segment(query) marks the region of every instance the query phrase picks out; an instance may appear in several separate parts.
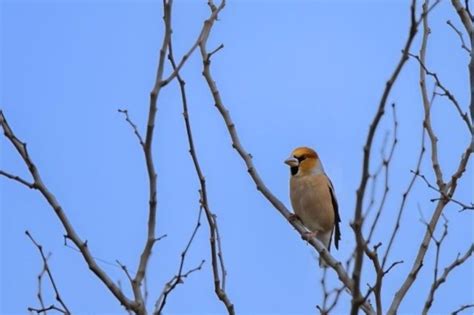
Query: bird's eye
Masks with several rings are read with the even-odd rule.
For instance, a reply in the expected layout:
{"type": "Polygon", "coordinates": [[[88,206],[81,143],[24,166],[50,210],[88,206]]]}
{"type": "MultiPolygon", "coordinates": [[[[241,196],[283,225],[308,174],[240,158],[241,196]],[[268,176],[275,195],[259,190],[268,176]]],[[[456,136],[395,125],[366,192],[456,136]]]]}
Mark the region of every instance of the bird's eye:
{"type": "Polygon", "coordinates": [[[298,156],[300,157],[294,156],[300,163],[307,158],[305,157],[307,156],[302,155],[304,156],[298,156]]]}

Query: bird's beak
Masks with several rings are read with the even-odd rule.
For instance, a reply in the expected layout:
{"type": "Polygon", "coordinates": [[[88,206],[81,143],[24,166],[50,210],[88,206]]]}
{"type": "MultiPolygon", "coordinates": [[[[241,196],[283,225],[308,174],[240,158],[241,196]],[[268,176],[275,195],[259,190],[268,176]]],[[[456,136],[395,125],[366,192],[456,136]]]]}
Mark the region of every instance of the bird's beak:
{"type": "Polygon", "coordinates": [[[288,158],[283,162],[291,167],[298,167],[299,163],[299,162],[296,158],[292,157],[288,158]]]}

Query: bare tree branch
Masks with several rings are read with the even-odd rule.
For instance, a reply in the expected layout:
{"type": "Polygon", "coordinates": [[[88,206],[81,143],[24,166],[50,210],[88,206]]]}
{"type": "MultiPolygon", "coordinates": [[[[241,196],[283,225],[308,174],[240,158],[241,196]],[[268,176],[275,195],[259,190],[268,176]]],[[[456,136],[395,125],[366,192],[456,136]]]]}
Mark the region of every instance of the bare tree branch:
{"type": "Polygon", "coordinates": [[[171,12],[173,0],[163,0],[165,32],[161,46],[156,77],[154,85],[150,94],[150,101],[147,128],[144,145],[144,150],[149,180],[149,213],[147,239],[141,255],[138,270],[134,280],[133,288],[135,299],[143,311],[144,307],[143,299],[140,287],[142,283],[155,239],[156,213],[157,200],[156,194],[157,190],[156,173],[153,160],[152,150],[153,138],[157,108],[157,102],[161,89],[177,76],[180,69],[189,57],[209,31],[217,17],[218,12],[223,8],[222,3],[217,10],[213,10],[209,18],[205,21],[200,34],[194,45],[190,48],[189,52],[185,55],[168,78],[163,79],[164,67],[165,60],[172,32],[171,25],[171,12]]]}
{"type": "Polygon", "coordinates": [[[471,52],[471,50],[466,46],[462,32],[458,30],[450,20],[448,20],[447,23],[457,34],[459,36],[461,43],[461,48],[465,50],[470,54],[471,52]]]}
{"type": "Polygon", "coordinates": [[[376,244],[373,248],[373,250],[368,249],[367,242],[364,248],[365,253],[372,262],[374,269],[376,273],[376,281],[374,286],[369,288],[368,292],[365,295],[364,300],[368,300],[367,299],[372,291],[375,297],[376,305],[376,309],[377,315],[381,315],[383,310],[382,305],[382,298],[381,293],[382,285],[382,281],[385,274],[380,264],[378,256],[378,249],[381,245],[381,243],[376,244]]]}
{"type": "MultiPolygon", "coordinates": [[[[183,56],[179,63],[175,63],[175,67],[170,75],[166,79],[160,80],[159,87],[163,87],[170,83],[174,78],[176,78],[179,72],[185,63],[196,49],[198,48],[204,37],[206,37],[212,26],[213,22],[218,20],[218,15],[225,5],[225,0],[218,7],[213,3],[213,0],[209,0],[208,5],[211,10],[211,14],[209,18],[205,21],[200,33],[196,41],[190,48],[187,53],[183,56]]],[[[224,47],[221,45],[212,53],[214,53],[224,47]]]]}
{"type": "Polygon", "coordinates": [[[63,314],[69,314],[62,309],[54,305],[50,305],[50,306],[43,308],[37,308],[29,307],[28,310],[30,312],[34,312],[37,314],[47,314],[48,311],[53,310],[54,310],[63,314]]]}
{"type": "Polygon", "coordinates": [[[394,133],[392,142],[389,154],[386,157],[383,149],[381,155],[382,161],[381,165],[384,170],[384,189],[383,194],[374,219],[370,228],[368,236],[364,246],[364,251],[368,258],[372,261],[376,277],[375,284],[372,286],[369,285],[369,290],[365,295],[364,300],[367,300],[371,293],[373,293],[376,301],[376,310],[378,315],[383,314],[382,299],[382,289],[383,277],[389,272],[391,268],[386,271],[383,270],[383,267],[380,263],[378,253],[378,249],[381,245],[381,242],[374,246],[371,251],[368,246],[370,242],[383,209],[384,209],[385,201],[388,195],[389,189],[389,176],[390,164],[392,160],[398,140],[397,137],[397,133],[398,123],[396,113],[395,104],[392,104],[393,133],[394,133]]]}
{"type": "Polygon", "coordinates": [[[158,65],[155,83],[150,94],[150,99],[148,119],[145,141],[143,147],[146,163],[149,185],[149,212],[147,228],[147,237],[140,259],[137,272],[133,281],[133,293],[141,313],[145,313],[145,305],[141,289],[142,282],[145,275],[149,259],[151,255],[153,246],[155,242],[156,213],[157,205],[157,176],[153,159],[153,152],[152,148],[156,114],[157,108],[157,102],[162,85],[161,85],[164,69],[164,65],[167,49],[171,35],[171,16],[173,0],[163,0],[164,22],[165,29],[159,57],[158,65]]]}
{"type": "MultiPolygon", "coordinates": [[[[214,281],[214,287],[216,295],[226,308],[229,314],[235,314],[234,306],[225,290],[225,283],[227,274],[224,263],[216,216],[211,210],[208,202],[206,181],[200,165],[194,143],[188,108],[187,98],[185,86],[185,81],[177,71],[177,77],[180,89],[183,110],[183,114],[188,142],[189,150],[200,186],[200,206],[205,212],[210,235],[211,263],[214,281]]],[[[172,42],[170,39],[168,58],[172,66],[174,71],[178,70],[173,54],[172,42]]],[[[222,2],[219,8],[211,6],[211,11],[216,12],[221,11],[226,2],[222,2]]],[[[209,24],[209,30],[213,25],[209,24]]],[[[222,44],[220,49],[224,46],[222,44]]]]}
{"type": "Polygon", "coordinates": [[[461,20],[466,30],[469,35],[472,35],[474,30],[473,25],[473,23],[468,12],[465,7],[463,7],[459,0],[452,0],[452,5],[453,5],[461,20]]]}
{"type": "Polygon", "coordinates": [[[371,123],[364,147],[364,155],[360,183],[356,193],[356,203],[354,213],[354,219],[351,225],[354,231],[356,237],[355,262],[354,268],[352,274],[352,279],[354,283],[354,292],[352,300],[351,315],[356,315],[363,299],[360,290],[361,273],[363,262],[365,242],[363,238],[362,231],[363,219],[362,212],[367,184],[369,178],[370,160],[373,140],[380,121],[385,112],[385,107],[392,88],[408,58],[408,54],[418,29],[419,24],[438,3],[440,1],[435,1],[435,3],[421,14],[420,19],[416,21],[416,0],[413,0],[411,4],[410,13],[411,20],[407,40],[402,51],[402,55],[395,69],[387,83],[379,103],[377,111],[371,123]]]}
{"type": "Polygon", "coordinates": [[[130,119],[126,110],[119,111],[127,116],[125,120],[129,123],[143,148],[149,180],[149,209],[147,237],[140,259],[135,277],[132,281],[132,288],[135,297],[133,301],[129,300],[118,287],[96,263],[87,246],[87,242],[83,242],[77,235],[56,199],[47,189],[42,182],[36,167],[30,159],[25,144],[18,139],[11,130],[2,112],[0,110],[0,123],[6,136],[18,151],[33,176],[34,182],[30,183],[21,178],[2,171],[1,175],[7,177],[31,188],[38,189],[53,208],[66,229],[66,237],[72,240],[81,252],[89,267],[102,281],[127,310],[131,310],[142,315],[146,313],[141,286],[144,279],[149,259],[151,255],[153,244],[157,241],[155,234],[157,201],[156,196],[157,184],[152,152],[153,136],[157,106],[157,102],[161,88],[168,84],[178,74],[179,70],[209,31],[219,12],[223,8],[224,3],[217,8],[212,10],[210,17],[205,22],[199,37],[168,78],[163,79],[165,58],[171,34],[171,18],[172,0],[163,0],[163,4],[165,31],[159,57],[155,83],[150,94],[150,102],[147,126],[145,138],[143,139],[136,126],[130,119]]]}
{"type": "Polygon", "coordinates": [[[214,213],[212,217],[214,224],[216,241],[217,249],[217,255],[218,257],[221,274],[222,279],[222,283],[221,287],[223,292],[225,292],[226,283],[227,273],[225,266],[222,249],[222,244],[219,232],[219,230],[217,222],[217,217],[214,213]]]}
{"type": "MultiPolygon", "coordinates": [[[[466,124],[469,131],[473,130],[472,129],[472,125],[467,112],[463,112],[459,103],[452,93],[443,85],[436,73],[429,71],[425,64],[419,56],[414,55],[410,53],[409,56],[415,58],[419,63],[421,67],[422,67],[426,74],[434,78],[435,82],[435,87],[439,87],[443,92],[443,94],[437,93],[438,95],[447,97],[455,107],[461,117],[466,124]]],[[[425,78],[423,78],[423,84],[425,84],[425,78]]],[[[430,124],[427,128],[431,128],[430,124]]]]}
{"type": "Polygon", "coordinates": [[[372,174],[369,174],[369,181],[371,181],[370,198],[370,200],[366,210],[365,211],[363,215],[366,219],[368,217],[372,210],[375,204],[376,188],[377,188],[378,180],[379,176],[384,168],[383,159],[384,161],[385,151],[385,147],[387,142],[388,136],[388,132],[386,132],[380,152],[381,158],[382,160],[379,165],[372,174]]]}
{"type": "MultiPolygon", "coordinates": [[[[446,198],[451,202],[452,202],[460,206],[459,212],[462,212],[468,210],[474,210],[474,203],[471,202],[470,205],[467,204],[459,201],[455,199],[443,196],[442,198],[446,198]]],[[[432,202],[439,201],[441,198],[433,198],[429,200],[432,202]]]]}
{"type": "Polygon", "coordinates": [[[107,287],[122,305],[127,309],[136,309],[134,302],[128,299],[120,289],[98,265],[90,252],[86,242],[82,241],[71,224],[66,214],[54,195],[50,192],[43,182],[39,172],[36,166],[31,159],[28,152],[26,144],[18,139],[10,127],[2,111],[0,109],[0,124],[4,132],[5,137],[11,142],[23,160],[34,180],[33,188],[38,190],[49,204],[62,224],[66,232],[66,237],[72,241],[81,253],[88,266],[91,270],[107,287]]]}
{"type": "Polygon", "coordinates": [[[391,264],[383,273],[384,273],[384,275],[388,274],[393,268],[400,264],[404,263],[404,261],[402,260],[398,260],[400,261],[396,261],[391,264]]]}
{"type": "MultiPolygon", "coordinates": [[[[408,197],[417,178],[416,174],[420,172],[420,169],[424,154],[426,150],[425,147],[425,131],[422,127],[421,145],[420,152],[418,156],[415,173],[410,180],[406,190],[404,191],[400,205],[398,209],[397,218],[392,232],[390,238],[388,245],[383,256],[382,267],[385,267],[389,254],[399,229],[401,220],[406,204],[408,197]]],[[[435,97],[433,93],[433,97],[430,102],[432,103],[435,97]]]]}
{"type": "Polygon", "coordinates": [[[381,201],[380,203],[373,222],[372,223],[367,239],[367,243],[370,243],[372,237],[385,204],[386,199],[388,195],[389,189],[389,176],[390,164],[392,160],[398,140],[397,135],[398,123],[396,113],[395,105],[393,102],[392,106],[393,126],[393,133],[394,133],[392,142],[390,150],[388,157],[386,157],[382,152],[382,167],[384,170],[384,189],[381,201]]]}
{"type": "Polygon", "coordinates": [[[157,315],[161,314],[161,308],[165,305],[168,294],[176,287],[176,285],[183,283],[186,278],[191,274],[202,269],[202,267],[206,260],[202,260],[200,264],[196,267],[191,269],[186,272],[181,274],[182,275],[175,275],[171,280],[167,282],[160,296],[155,305],[155,310],[152,314],[157,315]]]}
{"type": "Polygon", "coordinates": [[[130,125],[133,130],[134,133],[139,141],[140,145],[144,148],[144,144],[143,139],[140,133],[139,133],[137,125],[130,119],[127,109],[118,109],[118,112],[124,114],[126,122],[130,125]]]}
{"type": "Polygon", "coordinates": [[[450,202],[452,202],[460,206],[462,208],[458,211],[461,212],[465,210],[474,210],[474,205],[471,201],[471,205],[468,205],[453,198],[447,195],[445,192],[441,191],[428,181],[428,180],[425,175],[424,175],[419,172],[411,171],[414,175],[420,177],[425,183],[429,188],[439,193],[442,196],[439,198],[434,198],[430,199],[431,202],[440,201],[438,200],[444,199],[450,202]]]}
{"type": "Polygon", "coordinates": [[[465,304],[467,305],[463,305],[456,310],[451,313],[451,315],[456,315],[469,308],[473,308],[474,306],[474,304],[465,304]]]}
{"type": "Polygon", "coordinates": [[[468,13],[469,17],[470,17],[472,22],[474,22],[474,17],[470,10],[469,4],[469,0],[464,0],[466,10],[468,13]]]}
{"type": "MultiPolygon", "coordinates": [[[[35,240],[29,232],[30,231],[25,231],[25,233],[35,246],[38,250],[41,256],[43,263],[43,269],[47,274],[54,291],[56,300],[59,302],[63,309],[61,309],[54,307],[53,308],[65,314],[71,314],[67,306],[64,302],[61,296],[53,276],[48,264],[48,259],[44,253],[42,246],[38,243],[35,240]]],[[[42,310],[32,309],[34,308],[29,308],[29,310],[33,310],[38,313],[42,312],[46,313],[47,310],[44,307],[41,296],[41,292],[39,291],[38,294],[42,308],[42,310]]],[[[41,274],[38,278],[39,284],[39,290],[41,289],[41,274]]]]}
{"type": "Polygon", "coordinates": [[[364,247],[364,251],[368,258],[372,261],[375,273],[376,278],[375,283],[373,286],[368,285],[369,289],[364,296],[364,301],[367,300],[371,293],[373,293],[375,298],[377,315],[383,315],[382,294],[382,290],[383,278],[397,265],[403,263],[403,261],[397,261],[393,263],[390,267],[385,270],[383,266],[380,263],[378,253],[378,249],[383,243],[379,243],[373,246],[372,251],[367,244],[364,247]]]}
{"type": "MultiPolygon", "coordinates": [[[[448,266],[444,270],[443,274],[438,278],[435,271],[435,278],[433,283],[431,287],[426,301],[423,309],[422,314],[427,314],[434,300],[434,296],[436,291],[446,280],[448,276],[451,271],[465,262],[472,254],[474,250],[474,244],[471,244],[470,248],[466,252],[461,258],[459,253],[456,259],[448,266]]],[[[437,249],[437,259],[438,257],[438,251],[437,249]]]]}
{"type": "Polygon", "coordinates": [[[182,251],[181,256],[178,272],[171,280],[167,282],[160,296],[155,304],[155,309],[153,314],[157,315],[162,314],[163,309],[166,304],[169,294],[175,289],[177,285],[183,283],[183,280],[190,274],[195,271],[200,270],[205,261],[203,259],[198,267],[192,269],[185,273],[183,271],[184,265],[188,251],[201,225],[202,206],[199,209],[197,221],[189,240],[184,250],[182,251]]]}
{"type": "MultiPolygon", "coordinates": [[[[134,280],[130,273],[127,266],[122,263],[118,260],[115,260],[116,264],[123,270],[132,288],[134,284],[134,280]]],[[[144,283],[143,296],[144,296],[143,301],[146,306],[148,297],[147,280],[147,275],[145,272],[145,276],[143,282],[144,283]]],[[[157,238],[156,238],[155,242],[158,242],[164,238],[166,238],[168,234],[165,234],[161,236],[157,238]]],[[[95,258],[102,261],[103,261],[108,264],[115,266],[115,264],[111,264],[110,262],[105,261],[101,259],[95,258]]],[[[130,310],[129,313],[131,313],[130,310]]]]}
{"type": "MultiPolygon", "coordinates": [[[[425,114],[424,126],[427,131],[431,141],[432,161],[432,167],[436,177],[438,187],[441,192],[451,198],[456,190],[458,180],[466,170],[467,164],[474,148],[472,140],[472,131],[471,134],[471,141],[468,145],[460,160],[458,168],[455,173],[451,176],[451,180],[446,184],[444,183],[438,161],[437,144],[437,138],[431,127],[430,106],[427,96],[427,92],[425,82],[425,69],[420,65],[420,86],[425,114]]],[[[389,315],[396,314],[399,306],[404,297],[414,282],[420,269],[422,268],[424,258],[429,247],[432,231],[434,231],[445,207],[449,200],[445,198],[440,198],[433,213],[428,225],[423,239],[421,243],[411,269],[408,275],[399,289],[396,293],[391,303],[388,313],[389,315]]],[[[425,15],[423,21],[423,29],[424,29],[421,49],[420,50],[420,60],[424,65],[429,31],[427,16],[425,15]]],[[[429,4],[425,0],[424,11],[429,4]]],[[[471,95],[473,92],[474,87],[471,83],[471,95]]],[[[453,0],[453,4],[459,1],[453,0]]]]}
{"type": "MultiPolygon", "coordinates": [[[[426,51],[428,42],[428,38],[430,34],[430,30],[428,24],[428,15],[423,20],[423,34],[422,43],[418,60],[420,64],[420,87],[425,115],[424,118],[423,125],[429,137],[431,144],[431,156],[432,166],[436,179],[436,183],[440,190],[443,190],[445,185],[441,168],[439,163],[438,152],[438,139],[431,125],[431,107],[432,103],[429,101],[426,83],[426,76],[427,70],[425,66],[426,51]]],[[[422,10],[426,10],[428,3],[426,0],[422,10]]],[[[436,80],[437,84],[440,80],[436,80]]],[[[435,79],[437,79],[436,75],[435,79]]]]}
{"type": "Polygon", "coordinates": [[[19,176],[11,174],[2,170],[0,170],[0,176],[3,176],[15,181],[16,181],[26,186],[31,189],[34,189],[35,187],[34,183],[31,183],[19,176]]]}
{"type": "Polygon", "coordinates": [[[433,274],[433,281],[435,282],[437,278],[438,273],[439,261],[440,253],[442,244],[448,233],[448,221],[444,215],[442,215],[443,218],[445,222],[443,226],[444,228],[443,232],[440,238],[438,240],[434,235],[434,231],[431,230],[429,225],[423,218],[423,222],[429,231],[432,239],[436,246],[435,265],[434,263],[433,274]]]}
{"type": "MultiPolygon", "coordinates": [[[[183,114],[191,155],[200,185],[200,208],[196,226],[181,256],[178,272],[165,285],[155,305],[154,314],[161,314],[170,293],[192,273],[202,269],[204,260],[196,267],[185,272],[184,267],[186,256],[200,225],[201,213],[205,213],[209,229],[212,269],[216,294],[231,315],[235,314],[234,306],[225,291],[227,274],[223,257],[216,215],[209,208],[205,178],[202,172],[194,145],[185,92],[185,82],[179,72],[198,46],[201,53],[203,64],[203,74],[212,95],[216,107],[224,120],[234,148],[243,160],[258,190],[318,253],[337,274],[343,285],[328,292],[326,284],[326,267],[321,282],[324,291],[322,306],[316,306],[322,314],[329,314],[335,307],[343,290],[347,290],[351,296],[351,314],[358,314],[360,308],[367,314],[383,314],[382,299],[382,289],[383,279],[392,269],[404,261],[395,261],[386,268],[389,253],[397,233],[408,196],[417,178],[421,177],[429,187],[438,193],[439,197],[431,199],[436,205],[430,221],[426,223],[426,231],[410,272],[392,300],[388,314],[396,314],[399,306],[423,266],[424,257],[432,239],[436,247],[436,257],[433,282],[422,312],[427,313],[432,305],[436,291],[453,269],[467,261],[474,251],[474,243],[462,257],[458,255],[455,261],[446,268],[441,276],[437,275],[441,245],[447,234],[447,223],[440,239],[436,239],[433,234],[447,204],[452,202],[462,207],[461,211],[474,208],[474,204],[468,205],[452,198],[459,180],[465,171],[470,157],[474,149],[473,125],[474,115],[474,62],[471,55],[470,71],[471,87],[470,120],[468,113],[464,113],[458,101],[440,81],[436,73],[429,71],[425,65],[425,56],[429,31],[427,14],[438,4],[439,0],[429,7],[429,0],[425,0],[422,14],[416,19],[416,0],[411,3],[411,22],[407,40],[400,59],[386,84],[368,132],[364,147],[361,179],[357,190],[354,219],[351,224],[356,238],[356,246],[353,257],[356,262],[351,276],[348,272],[350,266],[343,267],[341,262],[334,259],[326,248],[315,238],[307,238],[306,229],[298,219],[294,219],[288,209],[267,187],[259,175],[252,161],[252,157],[241,144],[233,121],[221,98],[217,85],[211,73],[211,58],[224,47],[221,43],[215,50],[207,51],[207,42],[213,26],[225,4],[224,0],[217,7],[212,0],[208,2],[211,12],[195,42],[177,64],[173,56],[171,38],[171,17],[173,0],[163,0],[164,21],[165,29],[159,56],[156,77],[150,96],[149,110],[145,138],[141,135],[137,126],[130,118],[126,109],[118,109],[132,129],[144,152],[149,184],[149,203],[146,238],[134,278],[125,265],[117,261],[132,286],[134,300],[130,299],[124,294],[120,284],[116,285],[97,264],[99,260],[90,253],[87,242],[80,239],[57,200],[44,184],[35,165],[29,156],[26,145],[16,137],[0,110],[0,124],[7,138],[19,153],[33,178],[32,183],[22,177],[0,170],[0,175],[40,192],[55,212],[66,231],[65,239],[70,239],[81,253],[88,266],[122,304],[129,313],[146,314],[147,285],[146,280],[147,270],[154,245],[159,238],[155,237],[157,209],[157,176],[152,153],[158,99],[162,88],[176,78],[179,84],[183,106],[183,114]],[[397,220],[382,261],[379,256],[380,243],[369,247],[389,192],[390,165],[397,142],[397,119],[394,107],[394,137],[388,157],[382,149],[382,163],[371,177],[370,166],[373,144],[380,122],[383,117],[391,91],[409,56],[416,58],[420,65],[420,88],[423,100],[424,115],[421,150],[416,169],[400,204],[397,220]],[[431,108],[434,96],[429,102],[426,84],[426,75],[433,77],[436,85],[433,95],[445,95],[454,105],[471,134],[471,145],[464,151],[456,171],[445,182],[438,158],[438,138],[431,124],[431,108]],[[366,240],[361,230],[369,212],[375,204],[375,188],[377,177],[384,170],[384,190],[366,240]],[[431,161],[437,187],[431,184],[420,171],[425,147],[425,130],[428,135],[431,145],[431,161]],[[361,286],[364,255],[372,262],[376,275],[375,284],[368,284],[368,289],[364,295],[361,286]],[[422,21],[424,32],[420,56],[411,55],[409,51],[422,21]],[[363,214],[364,203],[371,178],[373,183],[368,210],[363,214]],[[165,58],[167,54],[173,69],[168,76],[164,76],[165,58]],[[376,305],[375,311],[368,299],[373,293],[376,305]],[[444,94],[436,93],[436,88],[440,89],[444,94]]],[[[42,308],[29,308],[30,312],[43,313],[53,310],[66,314],[71,314],[60,298],[41,246],[26,232],[28,236],[40,251],[44,264],[43,270],[38,277],[38,299],[42,308]],[[47,273],[56,293],[56,298],[63,308],[53,305],[46,307],[41,294],[41,277],[47,273]]],[[[448,22],[461,39],[463,50],[473,52],[473,22],[467,0],[464,7],[456,0],[452,0],[471,41],[471,50],[466,46],[462,32],[448,22]]],[[[474,306],[469,303],[456,310],[453,314],[474,306]]]]}
{"type": "Polygon", "coordinates": [[[343,285],[340,287],[329,290],[327,289],[326,280],[327,271],[327,267],[323,266],[323,274],[320,282],[323,289],[323,301],[322,306],[316,305],[317,309],[320,311],[320,315],[329,315],[334,308],[337,304],[339,300],[339,297],[346,287],[347,286],[343,285]],[[329,301],[332,296],[334,296],[331,303],[329,303],[329,301]]]}
{"type": "Polygon", "coordinates": [[[133,279],[130,273],[129,272],[127,267],[118,260],[116,260],[116,262],[124,272],[131,285],[133,284],[133,279]]]}
{"type": "MultiPolygon", "coordinates": [[[[452,4],[461,20],[469,37],[471,46],[470,51],[474,51],[474,32],[473,21],[472,16],[469,10],[468,3],[466,1],[466,7],[462,6],[459,0],[452,0],[452,4]]],[[[471,53],[470,57],[470,62],[468,66],[469,71],[470,87],[471,96],[470,103],[471,122],[474,122],[474,54],[471,53]]],[[[471,149],[474,150],[474,130],[471,130],[471,137],[472,135],[471,144],[471,149]]]]}
{"type": "MultiPolygon", "coordinates": [[[[46,309],[42,295],[42,281],[43,277],[47,270],[46,269],[46,264],[43,263],[42,269],[40,273],[38,274],[37,279],[38,286],[37,287],[37,297],[41,307],[41,309],[46,309]]],[[[50,251],[46,257],[46,261],[48,261],[51,256],[51,255],[50,251]]],[[[44,314],[47,315],[47,311],[44,311],[44,314]]]]}

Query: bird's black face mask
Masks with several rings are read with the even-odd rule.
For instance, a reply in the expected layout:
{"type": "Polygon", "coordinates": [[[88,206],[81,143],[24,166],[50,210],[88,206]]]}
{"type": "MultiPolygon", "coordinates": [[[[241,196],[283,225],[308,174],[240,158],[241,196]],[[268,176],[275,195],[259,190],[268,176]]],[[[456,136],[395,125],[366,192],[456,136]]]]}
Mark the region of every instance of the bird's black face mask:
{"type": "Polygon", "coordinates": [[[298,166],[294,166],[290,168],[291,174],[293,176],[297,174],[299,166],[298,168],[298,166]]]}

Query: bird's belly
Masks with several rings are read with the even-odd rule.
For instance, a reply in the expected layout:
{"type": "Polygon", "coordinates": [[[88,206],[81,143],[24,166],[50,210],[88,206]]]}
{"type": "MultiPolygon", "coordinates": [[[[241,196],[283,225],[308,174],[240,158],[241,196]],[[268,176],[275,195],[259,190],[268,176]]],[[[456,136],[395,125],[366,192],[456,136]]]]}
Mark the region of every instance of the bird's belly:
{"type": "Polygon", "coordinates": [[[334,210],[332,205],[330,196],[326,196],[325,193],[330,194],[329,190],[319,189],[311,185],[305,185],[301,183],[291,191],[291,197],[293,208],[296,214],[302,221],[305,226],[312,232],[327,232],[331,230],[334,224],[334,210]]]}

